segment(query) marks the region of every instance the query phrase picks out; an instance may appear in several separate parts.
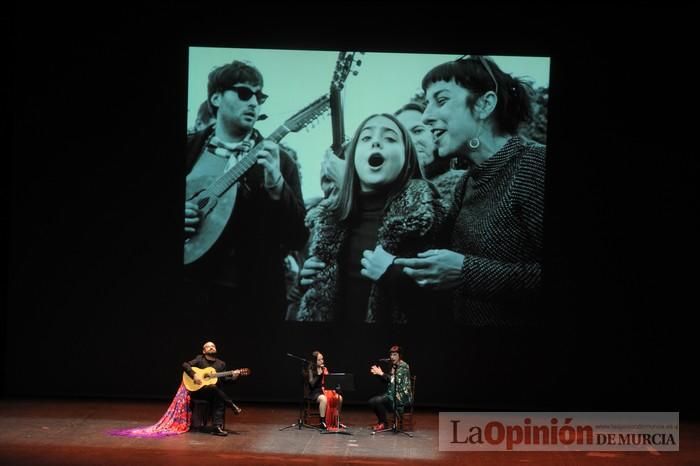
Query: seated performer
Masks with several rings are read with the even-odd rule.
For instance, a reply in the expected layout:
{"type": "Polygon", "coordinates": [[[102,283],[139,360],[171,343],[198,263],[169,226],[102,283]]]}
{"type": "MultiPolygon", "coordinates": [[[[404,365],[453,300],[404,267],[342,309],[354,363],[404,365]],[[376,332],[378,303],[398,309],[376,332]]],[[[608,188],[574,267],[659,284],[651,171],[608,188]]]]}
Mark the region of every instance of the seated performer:
{"type": "Polygon", "coordinates": [[[408,364],[401,359],[402,348],[394,344],[389,351],[390,360],[392,367],[390,374],[384,373],[382,369],[376,365],[371,366],[370,371],[373,375],[380,376],[383,380],[387,382],[387,389],[385,394],[372,397],[369,402],[377,417],[377,423],[373,428],[374,431],[384,430],[387,425],[387,409],[393,410],[396,406],[396,412],[401,413],[406,407],[412,403],[412,395],[410,387],[410,369],[408,364]]]}
{"type": "Polygon", "coordinates": [[[324,355],[319,351],[314,351],[311,355],[311,362],[303,372],[304,379],[307,387],[305,398],[313,401],[319,403],[320,425],[320,429],[337,429],[339,426],[339,415],[342,404],[342,396],[334,390],[327,390],[325,386],[325,375],[329,374],[328,370],[324,364],[324,355]]]}
{"type": "MultiPolygon", "coordinates": [[[[240,370],[234,370],[230,376],[218,378],[216,384],[207,385],[196,391],[191,392],[192,399],[201,399],[209,401],[212,411],[212,421],[215,427],[213,435],[226,436],[227,432],[223,428],[224,406],[228,406],[233,410],[235,414],[239,414],[240,410],[220,387],[220,382],[229,382],[238,378],[240,374],[240,370]]],[[[183,370],[193,379],[195,384],[200,385],[204,382],[201,377],[193,371],[193,367],[201,369],[212,367],[218,372],[224,372],[226,368],[226,363],[216,357],[217,353],[216,347],[213,342],[206,342],[203,347],[203,354],[196,356],[192,361],[182,363],[183,370]]]]}

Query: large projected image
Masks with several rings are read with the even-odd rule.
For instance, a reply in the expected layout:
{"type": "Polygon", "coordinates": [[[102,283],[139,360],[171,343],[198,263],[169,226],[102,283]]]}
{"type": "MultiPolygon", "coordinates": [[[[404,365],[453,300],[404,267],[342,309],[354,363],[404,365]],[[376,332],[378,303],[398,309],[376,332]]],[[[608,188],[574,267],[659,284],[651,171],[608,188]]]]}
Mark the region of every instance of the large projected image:
{"type": "Polygon", "coordinates": [[[531,57],[219,48],[191,47],[189,53],[184,265],[190,307],[212,312],[244,314],[260,321],[279,321],[427,325],[512,325],[528,320],[522,306],[536,301],[542,286],[544,192],[549,58],[531,57]]]}

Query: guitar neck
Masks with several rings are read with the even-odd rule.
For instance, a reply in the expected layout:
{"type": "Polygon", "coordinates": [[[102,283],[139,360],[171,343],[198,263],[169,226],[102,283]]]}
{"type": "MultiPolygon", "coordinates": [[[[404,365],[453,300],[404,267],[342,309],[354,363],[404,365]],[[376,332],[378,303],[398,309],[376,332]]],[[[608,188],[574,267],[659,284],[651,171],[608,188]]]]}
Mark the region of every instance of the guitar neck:
{"type": "Polygon", "coordinates": [[[230,370],[232,371],[219,372],[209,375],[210,378],[217,378],[229,376],[233,376],[234,370],[230,370]]]}
{"type": "Polygon", "coordinates": [[[341,149],[345,139],[344,124],[342,104],[341,93],[340,89],[333,86],[330,92],[330,106],[332,130],[332,136],[333,138],[331,148],[336,155],[342,158],[341,149]]]}
{"type": "MultiPolygon", "coordinates": [[[[220,196],[225,192],[256,164],[257,160],[257,153],[262,149],[262,144],[258,144],[251,150],[232,167],[213,183],[209,189],[215,196],[220,196]]],[[[291,131],[284,124],[275,130],[270,136],[264,139],[277,143],[285,137],[291,131]]]]}

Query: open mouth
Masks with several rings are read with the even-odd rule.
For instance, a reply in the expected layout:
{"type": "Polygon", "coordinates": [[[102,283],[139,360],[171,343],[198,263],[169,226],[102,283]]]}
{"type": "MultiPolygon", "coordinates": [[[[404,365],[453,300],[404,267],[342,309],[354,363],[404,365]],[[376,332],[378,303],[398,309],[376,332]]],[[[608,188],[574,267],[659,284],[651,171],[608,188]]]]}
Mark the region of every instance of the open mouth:
{"type": "Polygon", "coordinates": [[[374,168],[380,167],[383,163],[384,162],[384,158],[381,154],[375,153],[370,156],[368,160],[369,165],[374,168]]]}

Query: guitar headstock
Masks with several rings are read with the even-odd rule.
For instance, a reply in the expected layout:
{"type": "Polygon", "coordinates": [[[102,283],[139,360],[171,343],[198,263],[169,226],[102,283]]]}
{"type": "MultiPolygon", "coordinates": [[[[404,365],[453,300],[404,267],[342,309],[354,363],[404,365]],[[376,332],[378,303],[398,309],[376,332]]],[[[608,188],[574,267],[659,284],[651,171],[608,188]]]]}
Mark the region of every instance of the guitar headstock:
{"type": "Polygon", "coordinates": [[[330,100],[328,95],[323,95],[285,121],[284,126],[292,132],[297,132],[319,117],[329,109],[330,100]]]}
{"type": "Polygon", "coordinates": [[[356,54],[364,54],[364,52],[348,52],[340,51],[336,63],[336,65],[331,84],[331,90],[342,90],[347,78],[351,72],[355,75],[357,75],[359,66],[363,63],[360,59],[355,59],[356,54]]]}
{"type": "Polygon", "coordinates": [[[238,371],[240,372],[240,376],[249,376],[251,373],[251,369],[249,368],[239,368],[238,371]]]}

